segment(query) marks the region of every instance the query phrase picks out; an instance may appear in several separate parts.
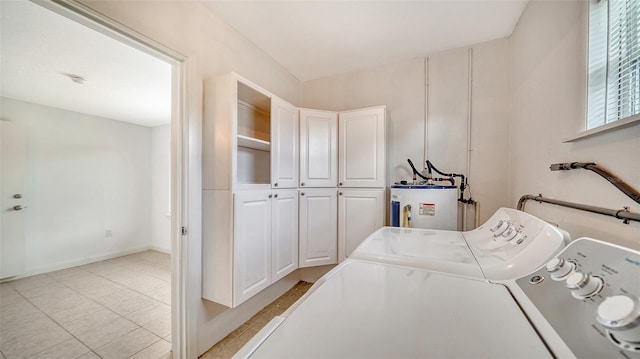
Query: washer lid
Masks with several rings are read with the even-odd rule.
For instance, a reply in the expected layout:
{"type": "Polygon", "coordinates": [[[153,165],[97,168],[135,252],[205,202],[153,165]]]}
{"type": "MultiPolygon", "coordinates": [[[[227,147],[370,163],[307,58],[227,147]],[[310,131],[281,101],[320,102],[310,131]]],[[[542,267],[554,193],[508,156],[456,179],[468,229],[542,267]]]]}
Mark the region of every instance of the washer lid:
{"type": "Polygon", "coordinates": [[[551,356],[506,289],[501,285],[439,274],[417,269],[353,260],[348,260],[328,275],[325,281],[312,292],[254,352],[254,358],[419,358],[452,357],[483,358],[487,357],[542,358],[551,356]]]}
{"type": "Polygon", "coordinates": [[[349,258],[375,261],[385,263],[407,266],[456,275],[475,278],[484,278],[479,266],[468,246],[461,232],[442,230],[432,230],[412,228],[383,227],[366,238],[352,253],[349,258]]]}

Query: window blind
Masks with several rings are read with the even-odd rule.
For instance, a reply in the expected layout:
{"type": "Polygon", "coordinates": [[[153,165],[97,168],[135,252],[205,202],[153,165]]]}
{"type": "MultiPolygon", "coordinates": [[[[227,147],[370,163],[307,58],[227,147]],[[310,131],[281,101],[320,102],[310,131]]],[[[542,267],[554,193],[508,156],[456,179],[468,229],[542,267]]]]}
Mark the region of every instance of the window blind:
{"type": "Polygon", "coordinates": [[[640,0],[592,0],[590,8],[589,43],[589,76],[588,115],[587,130],[621,119],[640,114],[640,0]]]}

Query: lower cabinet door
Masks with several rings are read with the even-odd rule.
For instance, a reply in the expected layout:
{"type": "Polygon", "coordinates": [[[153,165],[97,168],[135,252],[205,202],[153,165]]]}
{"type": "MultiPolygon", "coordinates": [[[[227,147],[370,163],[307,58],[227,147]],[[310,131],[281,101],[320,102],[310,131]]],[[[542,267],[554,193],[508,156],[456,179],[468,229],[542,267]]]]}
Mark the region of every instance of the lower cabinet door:
{"type": "Polygon", "coordinates": [[[271,264],[272,208],[271,191],[248,191],[234,193],[234,248],[233,279],[234,295],[233,302],[235,307],[271,284],[271,264]]]}
{"type": "Polygon", "coordinates": [[[274,193],[272,201],[272,281],[275,282],[298,268],[298,190],[279,190],[274,193]]]}
{"type": "Polygon", "coordinates": [[[299,267],[307,267],[331,264],[337,264],[337,189],[333,188],[325,189],[308,189],[300,190],[299,199],[299,244],[300,248],[299,252],[300,256],[299,263],[299,267]]]}
{"type": "Polygon", "coordinates": [[[338,196],[338,257],[341,262],[348,257],[365,238],[378,229],[382,227],[384,223],[385,203],[385,190],[340,189],[338,196]]]}

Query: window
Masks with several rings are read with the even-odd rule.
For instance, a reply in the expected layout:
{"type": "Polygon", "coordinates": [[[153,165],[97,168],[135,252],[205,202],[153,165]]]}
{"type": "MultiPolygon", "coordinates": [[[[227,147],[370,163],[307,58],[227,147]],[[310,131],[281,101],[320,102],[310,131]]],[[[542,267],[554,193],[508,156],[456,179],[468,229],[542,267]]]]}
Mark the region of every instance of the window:
{"type": "Polygon", "coordinates": [[[590,0],[589,29],[589,62],[588,111],[587,130],[613,122],[640,114],[640,0],[590,0]]]}

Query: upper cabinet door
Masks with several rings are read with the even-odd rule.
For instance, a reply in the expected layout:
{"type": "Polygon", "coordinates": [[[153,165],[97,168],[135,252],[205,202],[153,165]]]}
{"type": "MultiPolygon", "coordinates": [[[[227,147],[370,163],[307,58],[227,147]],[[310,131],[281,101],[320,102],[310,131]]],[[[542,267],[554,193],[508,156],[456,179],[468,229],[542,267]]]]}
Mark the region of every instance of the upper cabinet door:
{"type": "Polygon", "coordinates": [[[298,184],[298,109],[292,105],[278,98],[273,97],[271,107],[272,114],[271,131],[271,161],[272,165],[271,174],[271,184],[272,188],[297,188],[298,184]]]}
{"type": "Polygon", "coordinates": [[[337,113],[333,112],[325,111],[302,109],[300,112],[300,187],[336,187],[337,183],[338,163],[338,128],[337,113]]]}
{"type": "Polygon", "coordinates": [[[385,187],[385,106],[371,108],[344,112],[339,112],[339,187],[385,187]]]}

